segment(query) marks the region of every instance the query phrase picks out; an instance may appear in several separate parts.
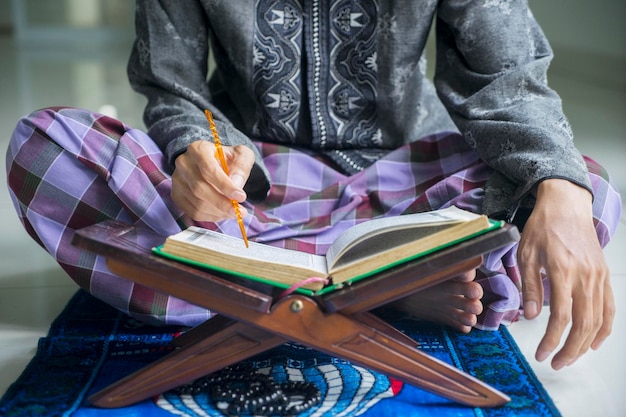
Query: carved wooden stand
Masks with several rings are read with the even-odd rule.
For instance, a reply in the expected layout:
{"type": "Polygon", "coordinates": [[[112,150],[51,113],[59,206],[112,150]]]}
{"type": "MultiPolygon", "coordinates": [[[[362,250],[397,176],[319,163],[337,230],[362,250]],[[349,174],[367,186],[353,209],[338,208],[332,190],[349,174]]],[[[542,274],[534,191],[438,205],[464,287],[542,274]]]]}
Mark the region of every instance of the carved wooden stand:
{"type": "Polygon", "coordinates": [[[93,395],[89,400],[96,406],[108,408],[127,406],[217,371],[290,340],[376,371],[452,400],[474,407],[499,406],[509,401],[509,397],[468,374],[416,349],[416,342],[373,314],[371,310],[441,282],[480,265],[484,254],[518,239],[519,235],[514,227],[508,226],[392,269],[321,296],[292,295],[278,299],[276,288],[233,277],[221,276],[154,255],[149,251],[165,239],[146,230],[115,221],[108,221],[77,231],[72,244],[105,256],[111,272],[221,314],[192,329],[174,341],[177,350],[93,395]]]}

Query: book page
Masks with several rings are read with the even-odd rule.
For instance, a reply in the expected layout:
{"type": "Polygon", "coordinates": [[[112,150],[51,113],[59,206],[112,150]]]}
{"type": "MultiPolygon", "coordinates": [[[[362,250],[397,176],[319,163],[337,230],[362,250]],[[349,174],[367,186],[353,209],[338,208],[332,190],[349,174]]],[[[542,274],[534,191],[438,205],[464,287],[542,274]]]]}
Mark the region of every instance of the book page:
{"type": "Polygon", "coordinates": [[[371,239],[363,239],[351,246],[338,257],[332,265],[331,270],[340,269],[354,262],[370,257],[379,255],[386,251],[403,245],[408,243],[417,241],[423,238],[448,228],[457,223],[446,224],[410,226],[400,229],[386,230],[382,233],[374,235],[375,237],[371,239]]]}
{"type": "Polygon", "coordinates": [[[359,246],[365,251],[360,255],[361,250],[355,250],[351,257],[350,263],[356,259],[401,245],[420,238],[422,234],[416,230],[421,227],[429,227],[454,224],[460,222],[473,220],[481,216],[452,206],[448,208],[434,211],[374,219],[355,226],[345,231],[336,239],[327,252],[326,259],[328,270],[331,270],[342,256],[358,244],[369,239],[374,239],[366,246],[359,246]],[[387,236],[378,241],[378,235],[387,234],[387,236]],[[408,228],[409,232],[400,232],[408,228]]]}
{"type": "Polygon", "coordinates": [[[211,252],[224,260],[231,258],[228,262],[217,262],[215,266],[227,266],[240,260],[246,264],[250,264],[256,262],[268,264],[291,266],[319,271],[324,277],[327,271],[325,257],[298,251],[275,247],[250,241],[249,248],[244,247],[243,239],[193,226],[167,239],[171,241],[178,241],[193,245],[211,252]]]}
{"type": "Polygon", "coordinates": [[[491,228],[500,227],[502,223],[492,222],[485,216],[480,216],[473,220],[440,224],[438,226],[428,225],[421,228],[417,227],[412,229],[420,234],[419,238],[410,239],[404,243],[397,243],[396,235],[401,236],[402,232],[383,234],[383,245],[378,244],[379,236],[364,241],[352,247],[339,258],[329,273],[332,277],[334,282],[340,282],[350,279],[367,276],[419,257],[462,241],[479,233],[484,233],[491,228]],[[370,256],[364,256],[360,254],[369,250],[374,253],[370,256]],[[344,258],[349,258],[352,262],[343,262],[344,258]],[[423,228],[430,229],[423,234],[423,228]]]}

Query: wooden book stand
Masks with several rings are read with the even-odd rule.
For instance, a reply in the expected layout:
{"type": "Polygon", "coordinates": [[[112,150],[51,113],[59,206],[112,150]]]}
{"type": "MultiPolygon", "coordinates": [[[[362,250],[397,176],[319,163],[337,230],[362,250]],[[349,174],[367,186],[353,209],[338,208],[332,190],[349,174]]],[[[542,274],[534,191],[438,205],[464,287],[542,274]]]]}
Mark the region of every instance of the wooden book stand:
{"type": "Polygon", "coordinates": [[[486,407],[502,405],[510,400],[507,396],[475,378],[416,349],[416,342],[373,314],[371,310],[443,281],[480,265],[484,254],[519,239],[518,229],[509,225],[472,239],[321,296],[306,296],[298,293],[277,299],[280,289],[240,278],[206,271],[153,255],[149,249],[164,242],[164,238],[144,229],[115,221],[108,221],[77,231],[72,244],[104,256],[111,271],[133,281],[214,311],[220,314],[187,332],[175,340],[175,351],[91,396],[89,401],[98,407],[111,408],[127,406],[212,373],[291,340],[334,356],[339,357],[460,403],[475,407],[486,407]]]}

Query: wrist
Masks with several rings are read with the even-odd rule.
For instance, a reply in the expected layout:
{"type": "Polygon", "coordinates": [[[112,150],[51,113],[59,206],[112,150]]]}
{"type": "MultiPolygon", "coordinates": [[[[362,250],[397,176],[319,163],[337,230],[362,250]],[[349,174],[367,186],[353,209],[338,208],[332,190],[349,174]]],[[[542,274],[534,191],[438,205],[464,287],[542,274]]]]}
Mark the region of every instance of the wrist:
{"type": "Polygon", "coordinates": [[[537,190],[535,207],[532,212],[538,211],[547,216],[564,216],[571,219],[580,218],[592,218],[592,194],[585,188],[570,181],[562,179],[549,179],[538,184],[537,190]]]}
{"type": "Polygon", "coordinates": [[[560,198],[567,200],[572,199],[592,201],[592,194],[588,189],[575,183],[565,179],[555,178],[551,178],[540,182],[535,188],[534,192],[537,199],[544,199],[549,196],[551,199],[560,198]]]}

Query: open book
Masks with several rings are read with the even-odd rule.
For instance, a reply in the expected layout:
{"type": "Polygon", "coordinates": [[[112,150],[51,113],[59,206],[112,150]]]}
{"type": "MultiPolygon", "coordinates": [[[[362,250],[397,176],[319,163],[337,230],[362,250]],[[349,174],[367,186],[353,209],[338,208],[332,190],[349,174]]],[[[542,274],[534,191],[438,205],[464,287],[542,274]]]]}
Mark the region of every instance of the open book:
{"type": "MultiPolygon", "coordinates": [[[[340,234],[324,256],[275,247],[250,241],[250,247],[246,249],[241,239],[198,227],[192,227],[168,237],[164,244],[154,249],[155,253],[184,262],[285,287],[295,285],[311,277],[329,278],[334,285],[363,278],[452,245],[501,226],[503,222],[490,220],[485,215],[479,215],[454,207],[446,209],[400,216],[373,219],[352,227],[340,234]]],[[[318,282],[304,286],[311,290],[318,290],[324,285],[318,282]]]]}

